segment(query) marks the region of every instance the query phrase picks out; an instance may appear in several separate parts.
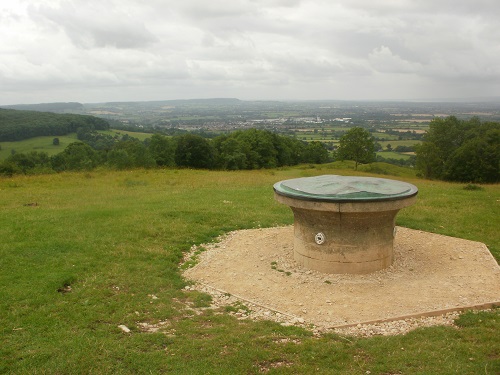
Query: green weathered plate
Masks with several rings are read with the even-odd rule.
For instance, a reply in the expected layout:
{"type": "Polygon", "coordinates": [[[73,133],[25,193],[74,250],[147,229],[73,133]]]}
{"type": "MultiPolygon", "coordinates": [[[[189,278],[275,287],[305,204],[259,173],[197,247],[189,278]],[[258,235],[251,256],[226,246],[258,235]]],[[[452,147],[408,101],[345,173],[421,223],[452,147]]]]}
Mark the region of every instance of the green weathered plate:
{"type": "Polygon", "coordinates": [[[321,176],[300,178],[281,181],[274,185],[274,191],[278,194],[297,199],[339,202],[373,201],[382,200],[394,200],[401,199],[413,196],[419,193],[417,187],[409,183],[393,180],[381,178],[349,176],[329,175],[323,175],[321,176]]]}

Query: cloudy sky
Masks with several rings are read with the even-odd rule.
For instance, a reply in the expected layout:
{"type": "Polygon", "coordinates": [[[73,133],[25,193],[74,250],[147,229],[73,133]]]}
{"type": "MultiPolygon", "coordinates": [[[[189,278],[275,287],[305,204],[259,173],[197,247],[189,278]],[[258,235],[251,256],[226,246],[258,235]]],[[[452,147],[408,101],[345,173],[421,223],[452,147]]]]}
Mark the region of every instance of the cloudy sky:
{"type": "Polygon", "coordinates": [[[500,1],[496,0],[2,0],[0,4],[0,104],[37,103],[63,101],[94,102],[226,97],[244,99],[308,100],[321,99],[398,100],[485,97],[500,97],[500,1]]]}

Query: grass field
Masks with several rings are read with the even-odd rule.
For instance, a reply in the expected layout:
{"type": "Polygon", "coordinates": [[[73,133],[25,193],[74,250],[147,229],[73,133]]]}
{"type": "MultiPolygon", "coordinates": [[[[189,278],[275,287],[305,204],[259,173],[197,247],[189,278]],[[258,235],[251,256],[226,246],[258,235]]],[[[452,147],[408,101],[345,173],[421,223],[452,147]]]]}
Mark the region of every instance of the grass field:
{"type": "Polygon", "coordinates": [[[25,140],[13,142],[1,142],[0,161],[5,159],[11,155],[12,150],[18,153],[27,153],[32,151],[45,152],[51,156],[63,151],[66,146],[73,142],[77,142],[76,132],[68,135],[55,137],[56,136],[46,136],[36,137],[25,140]],[[52,144],[54,138],[59,138],[60,144],[56,146],[52,144]]]}
{"type": "Polygon", "coordinates": [[[391,151],[379,151],[381,152],[376,152],[376,154],[384,158],[389,159],[401,159],[406,160],[410,158],[410,155],[399,153],[391,151]]]}
{"type": "Polygon", "coordinates": [[[399,136],[382,132],[374,132],[370,134],[381,143],[381,140],[385,140],[389,141],[398,140],[399,138],[399,136]]]}
{"type": "Polygon", "coordinates": [[[113,136],[117,135],[120,137],[126,134],[130,136],[138,139],[141,141],[143,141],[148,138],[151,138],[152,134],[152,133],[131,132],[122,130],[110,129],[111,130],[99,131],[99,133],[106,134],[113,136]]]}
{"type": "MultiPolygon", "coordinates": [[[[13,149],[18,153],[27,153],[32,151],[45,152],[51,156],[63,151],[70,143],[78,141],[76,133],[71,133],[64,136],[46,136],[36,137],[25,140],[13,142],[0,142],[0,161],[4,160],[9,156],[10,156],[13,149]],[[52,144],[54,138],[59,138],[60,144],[56,146],[52,144]]],[[[127,134],[132,137],[134,137],[142,141],[143,140],[151,137],[152,133],[142,133],[111,129],[106,131],[100,131],[98,132],[114,136],[116,135],[121,136],[127,134]]]]}
{"type": "Polygon", "coordinates": [[[396,140],[392,141],[379,141],[378,143],[385,149],[388,143],[389,144],[391,145],[393,149],[397,147],[398,146],[413,146],[421,143],[421,141],[415,140],[396,140]]]}
{"type": "MultiPolygon", "coordinates": [[[[330,334],[318,337],[306,329],[282,326],[268,321],[255,322],[237,319],[221,311],[195,310],[191,307],[206,305],[208,297],[200,293],[183,291],[186,284],[179,271],[182,254],[193,245],[209,241],[230,230],[291,224],[293,220],[290,209],[274,201],[272,184],[283,179],[324,174],[370,174],[352,171],[350,163],[334,163],[318,167],[308,166],[287,169],[232,172],[189,170],[141,170],[114,172],[67,173],[39,176],[20,176],[0,179],[0,312],[0,373],[27,374],[138,374],[146,373],[205,374],[313,374],[500,374],[500,311],[463,314],[457,321],[459,328],[442,327],[422,328],[402,336],[365,338],[345,337],[330,334]],[[139,323],[163,323],[164,330],[156,333],[141,332],[139,323]],[[130,328],[131,333],[124,333],[117,327],[122,324],[130,328]]],[[[500,257],[500,185],[488,185],[476,190],[465,190],[463,185],[417,179],[392,166],[400,179],[413,183],[419,187],[418,203],[401,211],[397,218],[398,225],[485,242],[498,261],[500,257]]],[[[377,168],[383,172],[384,165],[377,162],[377,168]]]]}

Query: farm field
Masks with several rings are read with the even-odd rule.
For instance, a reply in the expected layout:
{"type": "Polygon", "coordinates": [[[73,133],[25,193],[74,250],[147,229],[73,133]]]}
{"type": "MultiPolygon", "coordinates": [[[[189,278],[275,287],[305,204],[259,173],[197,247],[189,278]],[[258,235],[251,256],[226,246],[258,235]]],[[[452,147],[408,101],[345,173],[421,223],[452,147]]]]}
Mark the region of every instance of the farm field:
{"type": "Polygon", "coordinates": [[[379,151],[381,152],[376,152],[376,155],[380,156],[387,159],[394,159],[401,160],[399,159],[405,160],[410,159],[410,155],[395,152],[391,151],[379,151]]]}
{"type": "Polygon", "coordinates": [[[389,141],[393,141],[398,140],[398,136],[397,135],[382,133],[384,132],[375,132],[371,134],[373,135],[372,136],[380,142],[381,141],[385,140],[389,141]]]}
{"type": "Polygon", "coordinates": [[[63,151],[67,145],[78,140],[75,133],[63,136],[44,136],[36,137],[20,141],[10,142],[1,142],[0,157],[0,161],[5,159],[11,155],[12,149],[17,153],[27,153],[32,151],[45,152],[50,156],[63,151]],[[53,138],[59,138],[59,145],[53,145],[53,138]]]}
{"type": "Polygon", "coordinates": [[[141,141],[143,141],[148,138],[151,138],[152,134],[152,133],[133,132],[122,130],[111,129],[109,130],[102,130],[98,131],[99,133],[106,134],[112,136],[116,136],[120,137],[124,135],[127,135],[131,137],[139,139],[141,141]]]}
{"type": "Polygon", "coordinates": [[[389,143],[391,145],[393,149],[397,147],[398,146],[413,146],[421,143],[421,141],[415,140],[394,140],[390,141],[378,141],[379,144],[385,149],[389,143]]]}
{"type": "MultiPolygon", "coordinates": [[[[63,151],[70,143],[79,141],[78,140],[75,132],[64,136],[46,136],[36,137],[25,140],[13,142],[1,142],[0,157],[0,161],[6,159],[14,149],[16,153],[27,153],[32,151],[45,152],[51,156],[63,151]],[[59,145],[53,145],[53,138],[59,138],[59,145]]],[[[122,136],[126,134],[132,137],[138,138],[140,141],[151,137],[151,133],[128,132],[128,131],[110,129],[106,131],[100,131],[98,132],[114,136],[122,136]]]]}
{"type": "MultiPolygon", "coordinates": [[[[274,201],[272,184],[283,179],[327,174],[374,175],[367,172],[353,170],[352,162],[268,170],[229,172],[194,170],[138,170],[115,172],[102,170],[90,172],[0,178],[0,237],[0,289],[2,296],[0,300],[0,373],[86,374],[90,373],[269,374],[367,374],[492,374],[500,372],[500,311],[465,313],[456,321],[457,327],[420,328],[405,335],[362,338],[330,334],[315,336],[311,330],[267,321],[239,320],[225,311],[208,309],[210,297],[202,293],[184,290],[188,283],[178,269],[183,256],[193,245],[212,241],[218,236],[231,230],[288,225],[294,221],[290,209],[274,201]],[[159,327],[156,332],[144,330],[145,325],[159,327]],[[129,334],[121,331],[120,324],[131,328],[129,334]]],[[[410,170],[375,163],[367,167],[414,184],[419,188],[418,203],[401,211],[396,224],[406,227],[484,242],[499,262],[500,258],[500,184],[464,189],[465,185],[416,179],[410,170]]]]}

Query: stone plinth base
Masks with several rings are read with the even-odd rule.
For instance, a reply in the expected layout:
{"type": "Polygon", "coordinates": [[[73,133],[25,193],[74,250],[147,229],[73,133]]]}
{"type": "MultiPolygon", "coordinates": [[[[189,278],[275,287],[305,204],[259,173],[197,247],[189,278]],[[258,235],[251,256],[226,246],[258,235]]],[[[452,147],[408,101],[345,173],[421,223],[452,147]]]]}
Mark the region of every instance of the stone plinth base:
{"type": "Polygon", "coordinates": [[[354,202],[337,203],[312,201],[297,199],[275,194],[276,200],[291,207],[294,215],[294,259],[301,265],[306,268],[326,273],[339,273],[364,274],[380,270],[390,266],[393,261],[393,244],[395,232],[395,218],[399,210],[414,203],[416,196],[394,200],[363,202],[354,202]]]}

